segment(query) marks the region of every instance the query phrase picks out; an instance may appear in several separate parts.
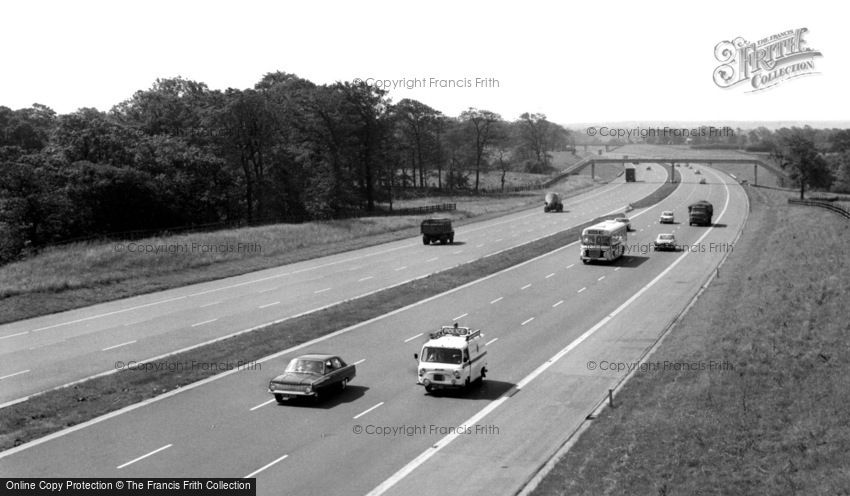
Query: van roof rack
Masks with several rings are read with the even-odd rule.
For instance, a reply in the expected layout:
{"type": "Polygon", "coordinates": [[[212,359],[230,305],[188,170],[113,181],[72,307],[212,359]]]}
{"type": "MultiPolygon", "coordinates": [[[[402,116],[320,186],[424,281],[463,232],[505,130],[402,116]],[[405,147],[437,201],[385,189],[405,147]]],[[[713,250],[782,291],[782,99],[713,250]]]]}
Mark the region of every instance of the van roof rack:
{"type": "Polygon", "coordinates": [[[442,326],[440,330],[435,332],[430,333],[430,339],[437,339],[444,336],[451,336],[464,337],[468,341],[479,336],[481,332],[480,329],[474,331],[467,327],[442,326]]]}

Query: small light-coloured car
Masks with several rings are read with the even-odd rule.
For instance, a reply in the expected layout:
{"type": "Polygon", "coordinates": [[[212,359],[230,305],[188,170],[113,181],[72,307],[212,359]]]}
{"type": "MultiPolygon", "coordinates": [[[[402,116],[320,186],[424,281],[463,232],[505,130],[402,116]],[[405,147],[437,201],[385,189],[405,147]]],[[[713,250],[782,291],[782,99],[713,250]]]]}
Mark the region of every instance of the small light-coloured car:
{"type": "Polygon", "coordinates": [[[654,251],[665,250],[676,250],[676,242],[675,235],[671,233],[660,233],[657,237],[653,245],[654,251]]]}
{"type": "Polygon", "coordinates": [[[618,222],[626,224],[627,230],[627,231],[631,231],[630,219],[626,217],[619,217],[614,219],[617,223],[618,222]]]}
{"type": "Polygon", "coordinates": [[[661,214],[659,222],[662,223],[674,223],[674,215],[673,211],[663,211],[661,214]]]}

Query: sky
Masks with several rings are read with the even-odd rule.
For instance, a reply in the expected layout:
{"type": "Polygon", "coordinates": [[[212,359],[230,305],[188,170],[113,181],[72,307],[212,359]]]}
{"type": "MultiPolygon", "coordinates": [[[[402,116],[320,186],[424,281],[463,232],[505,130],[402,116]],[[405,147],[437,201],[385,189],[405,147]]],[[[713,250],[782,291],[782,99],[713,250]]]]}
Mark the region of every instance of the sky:
{"type": "Polygon", "coordinates": [[[418,87],[388,87],[390,99],[413,98],[455,117],[469,107],[491,110],[512,121],[524,112],[542,113],[560,124],[629,121],[825,121],[850,119],[847,102],[850,83],[850,30],[846,29],[848,8],[837,2],[810,1],[728,2],[646,2],[464,1],[395,2],[389,1],[131,1],[44,1],[2,2],[0,104],[15,109],[41,102],[61,114],[92,106],[105,111],[161,78],[180,76],[205,83],[212,89],[251,88],[266,72],[286,71],[320,84],[359,79],[379,86],[385,80],[418,87]],[[751,43],[797,28],[806,28],[805,46],[821,53],[807,75],[786,80],[767,90],[753,92],[749,81],[724,89],[715,84],[713,74],[720,63],[715,57],[716,44],[740,37],[751,43]]]}

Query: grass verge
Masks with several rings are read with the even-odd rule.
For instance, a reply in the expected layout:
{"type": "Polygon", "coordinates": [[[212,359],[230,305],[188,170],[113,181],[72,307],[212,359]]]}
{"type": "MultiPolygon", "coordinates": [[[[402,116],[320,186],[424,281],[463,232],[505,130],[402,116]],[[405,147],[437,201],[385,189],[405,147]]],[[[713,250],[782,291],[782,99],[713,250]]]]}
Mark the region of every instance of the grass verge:
{"type": "Polygon", "coordinates": [[[844,250],[850,240],[850,223],[829,212],[787,204],[788,193],[749,188],[752,210],[745,231],[717,278],[652,355],[652,361],[691,362],[727,361],[733,370],[676,372],[651,369],[634,375],[617,396],[617,408],[606,408],[533,492],[537,495],[589,494],[846,494],[850,484],[850,414],[850,352],[847,301],[850,261],[844,250]]]}
{"type": "MultiPolygon", "coordinates": [[[[286,224],[148,238],[132,242],[92,242],[50,248],[32,258],[0,267],[0,324],[123,298],[227,277],[416,236],[423,216],[399,216],[349,219],[339,221],[286,224]]],[[[438,214],[453,219],[457,225],[483,220],[542,203],[544,190],[494,196],[461,196],[439,197],[437,203],[456,203],[458,211],[438,214]]],[[[594,182],[586,178],[570,178],[553,189],[571,197],[592,187],[594,182]]],[[[432,198],[397,202],[397,208],[434,203],[432,198]]]]}
{"type": "MultiPolygon", "coordinates": [[[[178,364],[249,363],[279,351],[386,313],[504,269],[576,241],[582,229],[596,220],[515,248],[368,296],[258,330],[240,335],[159,360],[168,364],[159,370],[125,370],[86,381],[70,387],[49,391],[3,409],[0,418],[0,451],[10,448],[214,375],[217,371],[202,367],[182,367],[178,364]]],[[[658,202],[670,194],[679,183],[675,183],[656,191],[640,202],[658,202]]]]}

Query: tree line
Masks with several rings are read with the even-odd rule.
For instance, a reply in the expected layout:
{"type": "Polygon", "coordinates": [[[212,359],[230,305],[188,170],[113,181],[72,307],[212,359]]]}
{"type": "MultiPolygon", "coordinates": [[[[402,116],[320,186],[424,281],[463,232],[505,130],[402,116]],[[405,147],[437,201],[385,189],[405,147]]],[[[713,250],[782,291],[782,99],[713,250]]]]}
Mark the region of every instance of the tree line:
{"type": "Polygon", "coordinates": [[[211,90],[203,83],[182,78],[158,79],[150,89],[139,91],[107,112],[85,107],[64,116],[41,104],[18,110],[0,106],[0,263],[45,245],[95,235],[188,226],[325,219],[386,208],[399,189],[434,188],[440,190],[479,189],[481,173],[495,167],[503,172],[514,170],[545,172],[551,169],[551,151],[567,149],[572,144],[570,132],[539,114],[527,113],[509,122],[493,111],[471,108],[456,117],[447,116],[423,103],[408,99],[393,103],[382,90],[364,83],[340,82],[320,86],[288,72],[267,73],[252,89],[211,90]]]}

